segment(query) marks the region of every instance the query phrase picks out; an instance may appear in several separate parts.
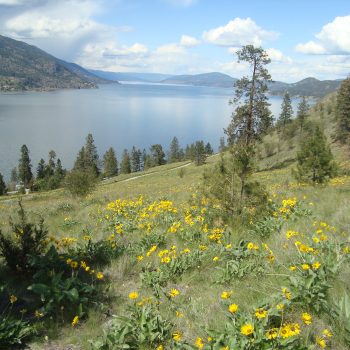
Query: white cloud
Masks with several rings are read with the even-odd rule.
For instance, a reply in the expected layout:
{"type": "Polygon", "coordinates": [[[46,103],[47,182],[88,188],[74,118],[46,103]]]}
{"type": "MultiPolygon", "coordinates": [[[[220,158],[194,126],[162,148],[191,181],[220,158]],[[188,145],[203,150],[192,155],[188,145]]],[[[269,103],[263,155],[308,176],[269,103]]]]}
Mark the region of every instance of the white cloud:
{"type": "Polygon", "coordinates": [[[181,54],[185,52],[185,49],[179,45],[177,44],[168,44],[161,46],[156,49],[156,52],[160,54],[181,54]]]}
{"type": "Polygon", "coordinates": [[[281,51],[274,48],[267,48],[266,51],[269,57],[273,63],[277,62],[282,63],[292,63],[292,59],[289,57],[284,55],[281,51]]]}
{"type": "Polygon", "coordinates": [[[23,3],[23,0],[0,0],[0,6],[15,6],[19,5],[23,3]]]}
{"type": "Polygon", "coordinates": [[[186,35],[182,35],[180,42],[180,45],[187,47],[192,47],[197,45],[201,42],[199,40],[193,37],[186,35]]]}
{"type": "Polygon", "coordinates": [[[317,40],[310,41],[306,43],[296,45],[296,51],[308,54],[350,54],[350,14],[349,16],[337,17],[331,22],[323,26],[322,30],[315,36],[317,40]]]}
{"type": "Polygon", "coordinates": [[[236,18],[224,26],[221,26],[210,30],[203,33],[203,39],[210,43],[222,46],[232,46],[236,47],[248,44],[252,44],[256,46],[262,45],[263,41],[272,40],[276,38],[278,34],[274,32],[268,31],[258,26],[252,19],[248,17],[247,19],[236,18]]]}

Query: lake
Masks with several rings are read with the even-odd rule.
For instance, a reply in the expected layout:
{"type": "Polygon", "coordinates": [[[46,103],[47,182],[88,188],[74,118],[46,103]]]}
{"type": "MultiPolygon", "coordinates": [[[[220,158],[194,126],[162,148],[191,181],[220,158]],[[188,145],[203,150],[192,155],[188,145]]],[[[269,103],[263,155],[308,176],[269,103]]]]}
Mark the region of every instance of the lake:
{"type": "MultiPolygon", "coordinates": [[[[112,146],[117,152],[119,159],[124,148],[131,149],[134,144],[139,149],[148,148],[151,144],[160,143],[166,151],[173,137],[177,136],[182,147],[197,140],[201,139],[212,144],[216,151],[224,128],[228,125],[233,108],[227,103],[232,96],[232,89],[155,84],[128,84],[101,85],[99,89],[85,90],[64,90],[45,92],[0,93],[0,171],[8,181],[11,169],[17,165],[21,147],[24,143],[29,147],[34,173],[38,162],[41,158],[47,159],[48,152],[53,149],[66,168],[71,168],[79,150],[84,144],[86,135],[92,133],[101,159],[106,150],[112,146]]],[[[278,97],[270,97],[271,111],[278,116],[282,99],[278,97]]],[[[297,102],[293,101],[294,111],[297,102]]]]}

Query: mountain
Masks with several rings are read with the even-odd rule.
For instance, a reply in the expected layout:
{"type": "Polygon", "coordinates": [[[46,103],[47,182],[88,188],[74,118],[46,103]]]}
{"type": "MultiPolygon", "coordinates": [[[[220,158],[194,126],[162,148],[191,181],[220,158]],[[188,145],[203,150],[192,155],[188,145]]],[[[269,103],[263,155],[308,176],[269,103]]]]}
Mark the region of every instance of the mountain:
{"type": "Polygon", "coordinates": [[[59,59],[34,46],[0,35],[0,91],[8,91],[37,90],[42,91],[46,90],[72,88],[96,88],[98,83],[107,82],[87,71],[83,68],[73,63],[69,63],[59,59]]]}
{"type": "Polygon", "coordinates": [[[310,77],[295,83],[289,84],[278,82],[271,83],[269,86],[270,93],[274,95],[282,95],[285,91],[289,92],[290,96],[302,96],[323,97],[332,92],[338,89],[340,85],[342,80],[327,80],[321,81],[312,77],[310,77]]]}
{"type": "Polygon", "coordinates": [[[134,81],[143,82],[156,83],[160,82],[165,79],[166,79],[172,76],[168,74],[152,73],[147,73],[125,72],[113,72],[97,70],[89,70],[91,73],[102,78],[111,80],[116,81],[134,81]]]}
{"type": "Polygon", "coordinates": [[[208,73],[193,75],[176,75],[161,81],[162,83],[167,84],[180,84],[198,86],[218,87],[229,88],[227,87],[233,88],[234,83],[237,79],[233,78],[228,75],[221,73],[215,72],[208,73]]]}

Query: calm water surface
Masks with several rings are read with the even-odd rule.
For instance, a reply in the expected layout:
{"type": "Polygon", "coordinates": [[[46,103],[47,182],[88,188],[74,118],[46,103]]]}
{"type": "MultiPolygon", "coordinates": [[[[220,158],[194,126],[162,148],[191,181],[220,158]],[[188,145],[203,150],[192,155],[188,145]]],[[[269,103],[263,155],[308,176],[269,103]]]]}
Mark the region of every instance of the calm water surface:
{"type": "MultiPolygon", "coordinates": [[[[224,128],[229,124],[232,107],[227,104],[232,95],[231,89],[149,84],[125,84],[121,85],[102,85],[99,89],[89,90],[65,90],[49,92],[0,93],[0,171],[8,181],[11,169],[17,165],[21,145],[25,143],[29,147],[34,173],[40,157],[46,160],[49,150],[54,149],[65,167],[70,168],[73,164],[79,149],[83,146],[87,134],[92,133],[101,158],[105,151],[111,146],[115,148],[119,158],[124,148],[130,149],[134,145],[139,148],[147,148],[154,143],[159,143],[167,150],[173,136],[177,136],[182,147],[199,139],[210,142],[216,151],[224,128]]],[[[270,100],[273,113],[278,115],[282,98],[274,97],[270,100]]]]}

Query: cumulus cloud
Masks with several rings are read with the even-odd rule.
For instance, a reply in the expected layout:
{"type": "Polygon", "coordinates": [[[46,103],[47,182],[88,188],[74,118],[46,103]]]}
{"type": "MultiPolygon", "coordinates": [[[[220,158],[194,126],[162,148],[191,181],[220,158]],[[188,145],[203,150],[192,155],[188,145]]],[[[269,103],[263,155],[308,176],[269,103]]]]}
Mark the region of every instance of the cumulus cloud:
{"type": "Polygon", "coordinates": [[[331,22],[323,26],[322,30],[315,36],[316,40],[313,40],[306,43],[301,43],[296,46],[296,51],[303,53],[310,54],[350,54],[350,14],[349,16],[337,17],[331,22]]]}
{"type": "Polygon", "coordinates": [[[271,40],[275,39],[278,35],[276,32],[268,31],[258,26],[252,19],[248,17],[247,19],[236,18],[224,26],[221,26],[210,30],[203,33],[203,39],[210,43],[217,45],[224,46],[230,46],[237,47],[248,44],[252,44],[256,46],[260,46],[264,41],[271,40]]]}
{"type": "Polygon", "coordinates": [[[191,47],[196,46],[201,42],[199,40],[193,37],[186,35],[182,35],[180,42],[180,45],[187,47],[191,47]]]}
{"type": "Polygon", "coordinates": [[[283,54],[281,51],[274,48],[267,48],[266,51],[272,63],[292,63],[292,59],[289,57],[283,54]]]}

